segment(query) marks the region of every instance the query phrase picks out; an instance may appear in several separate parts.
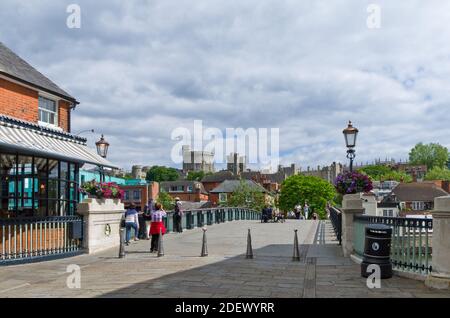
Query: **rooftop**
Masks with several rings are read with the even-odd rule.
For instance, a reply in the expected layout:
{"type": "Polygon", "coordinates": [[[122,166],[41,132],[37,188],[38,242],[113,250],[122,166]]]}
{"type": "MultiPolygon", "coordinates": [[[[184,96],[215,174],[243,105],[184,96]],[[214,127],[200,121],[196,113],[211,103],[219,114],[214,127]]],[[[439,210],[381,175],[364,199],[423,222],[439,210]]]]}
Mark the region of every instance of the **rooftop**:
{"type": "Polygon", "coordinates": [[[3,75],[12,79],[37,88],[60,97],[68,100],[74,103],[78,103],[75,98],[61,88],[21,58],[1,42],[0,43],[0,75],[3,75]]]}

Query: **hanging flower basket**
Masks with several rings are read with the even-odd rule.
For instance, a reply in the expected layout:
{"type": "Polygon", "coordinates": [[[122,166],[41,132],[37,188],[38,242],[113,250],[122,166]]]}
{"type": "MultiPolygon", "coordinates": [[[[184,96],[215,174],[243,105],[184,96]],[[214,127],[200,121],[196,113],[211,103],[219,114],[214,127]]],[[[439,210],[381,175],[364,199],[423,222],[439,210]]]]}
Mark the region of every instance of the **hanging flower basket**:
{"type": "Polygon", "coordinates": [[[103,183],[99,183],[93,180],[82,184],[79,191],[83,194],[88,196],[89,198],[102,199],[123,199],[124,193],[122,189],[115,183],[111,182],[103,183]]]}
{"type": "Polygon", "coordinates": [[[356,172],[345,172],[347,173],[339,174],[337,177],[334,184],[337,192],[343,195],[364,192],[366,193],[371,191],[373,188],[372,181],[367,175],[356,172]]]}

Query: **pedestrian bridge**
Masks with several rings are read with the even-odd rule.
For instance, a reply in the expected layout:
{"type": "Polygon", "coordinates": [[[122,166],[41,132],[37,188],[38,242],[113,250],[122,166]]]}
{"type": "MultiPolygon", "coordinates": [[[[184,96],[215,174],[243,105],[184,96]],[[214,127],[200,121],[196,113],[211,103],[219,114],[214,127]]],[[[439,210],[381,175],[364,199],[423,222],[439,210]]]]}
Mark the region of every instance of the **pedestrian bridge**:
{"type": "Polygon", "coordinates": [[[141,240],[128,246],[126,258],[118,259],[118,249],[113,249],[94,255],[84,255],[38,263],[4,267],[0,272],[0,297],[180,297],[348,297],[450,297],[448,292],[429,289],[422,282],[396,276],[382,283],[382,289],[369,289],[364,278],[360,278],[360,268],[348,258],[343,257],[341,248],[337,243],[331,224],[327,221],[288,220],[284,223],[261,223],[259,219],[234,222],[224,222],[207,227],[208,257],[200,257],[203,232],[200,227],[178,234],[169,234],[164,237],[165,256],[161,257],[149,253],[150,241],[141,240]],[[81,284],[79,289],[71,289],[66,286],[68,265],[80,266],[81,284]],[[294,235],[294,229],[298,229],[298,238],[300,246],[300,262],[292,262],[294,235]],[[248,228],[251,230],[254,259],[245,259],[248,228]]]}

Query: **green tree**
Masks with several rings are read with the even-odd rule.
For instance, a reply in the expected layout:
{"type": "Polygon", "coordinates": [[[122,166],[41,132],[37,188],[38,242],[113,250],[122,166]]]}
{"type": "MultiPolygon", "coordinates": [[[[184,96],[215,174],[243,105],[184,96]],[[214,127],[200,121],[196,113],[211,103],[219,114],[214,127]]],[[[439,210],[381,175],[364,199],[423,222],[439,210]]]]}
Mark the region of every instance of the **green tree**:
{"type": "Polygon", "coordinates": [[[435,167],[428,171],[425,177],[425,180],[439,180],[450,181],[450,170],[447,168],[445,168],[435,167]]]}
{"type": "Polygon", "coordinates": [[[391,168],[385,165],[370,165],[360,169],[358,171],[367,175],[373,180],[380,180],[381,177],[392,172],[391,168]]]}
{"type": "Polygon", "coordinates": [[[279,205],[282,210],[287,211],[293,210],[297,204],[304,204],[306,200],[310,206],[315,212],[319,214],[320,218],[325,218],[326,214],[325,210],[327,202],[331,202],[335,198],[336,192],[334,186],[323,179],[314,176],[294,175],[285,180],[282,184],[279,201],[279,205]]]}
{"type": "Polygon", "coordinates": [[[172,197],[165,191],[161,189],[157,199],[156,201],[161,204],[164,210],[172,210],[174,207],[174,201],[172,197]]]}
{"type": "Polygon", "coordinates": [[[412,176],[409,175],[403,172],[395,171],[394,170],[381,176],[381,178],[377,180],[390,181],[395,181],[408,183],[413,181],[412,176]]]}
{"type": "Polygon", "coordinates": [[[241,180],[239,185],[233,192],[227,201],[227,205],[234,207],[245,207],[253,209],[257,211],[261,211],[265,204],[265,196],[263,192],[259,191],[253,187],[249,186],[248,182],[241,180]]]}
{"type": "Polygon", "coordinates": [[[192,181],[200,181],[202,180],[204,176],[210,175],[213,174],[209,172],[207,173],[203,172],[205,171],[191,171],[189,172],[188,173],[186,179],[192,181]]]}
{"type": "Polygon", "coordinates": [[[410,151],[409,156],[409,160],[411,164],[420,165],[426,165],[429,171],[430,170],[435,167],[444,168],[449,160],[449,152],[447,148],[437,143],[433,143],[427,144],[419,143],[410,151]]]}
{"type": "Polygon", "coordinates": [[[165,181],[174,181],[178,180],[179,176],[178,171],[174,168],[162,166],[152,166],[147,172],[146,176],[146,180],[149,181],[154,181],[158,182],[165,181]]]}

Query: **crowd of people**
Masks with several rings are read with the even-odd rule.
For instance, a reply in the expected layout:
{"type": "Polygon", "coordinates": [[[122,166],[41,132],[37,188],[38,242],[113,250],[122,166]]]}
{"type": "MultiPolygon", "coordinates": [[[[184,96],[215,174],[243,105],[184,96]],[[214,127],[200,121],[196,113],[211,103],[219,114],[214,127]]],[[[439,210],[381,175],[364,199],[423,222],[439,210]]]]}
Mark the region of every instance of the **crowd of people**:
{"type": "MultiPolygon", "coordinates": [[[[134,240],[144,239],[151,240],[151,251],[154,252],[157,250],[158,243],[160,236],[166,234],[166,230],[163,219],[168,216],[161,204],[150,199],[142,212],[138,212],[135,205],[131,204],[127,209],[125,213],[125,219],[126,237],[125,242],[128,246],[131,240],[132,230],[134,231],[134,240]]],[[[264,206],[261,212],[261,222],[266,223],[270,221],[277,222],[284,222],[286,218],[305,219],[318,219],[318,215],[310,207],[306,201],[303,205],[299,204],[295,206],[293,211],[288,212],[286,216],[280,210],[269,205],[264,206]]],[[[176,197],[174,207],[174,233],[183,233],[182,224],[182,219],[183,213],[180,199],[176,197]]]]}
{"type": "MultiPolygon", "coordinates": [[[[135,204],[130,204],[125,213],[124,217],[126,233],[125,244],[129,245],[131,240],[132,230],[134,233],[134,241],[139,241],[140,238],[143,239],[151,240],[151,252],[155,252],[157,249],[159,238],[167,232],[163,221],[167,214],[164,210],[161,204],[151,199],[145,206],[143,211],[137,212],[135,204]]],[[[183,233],[182,224],[182,219],[183,213],[180,199],[175,197],[174,212],[174,229],[175,233],[183,233]]]]}

